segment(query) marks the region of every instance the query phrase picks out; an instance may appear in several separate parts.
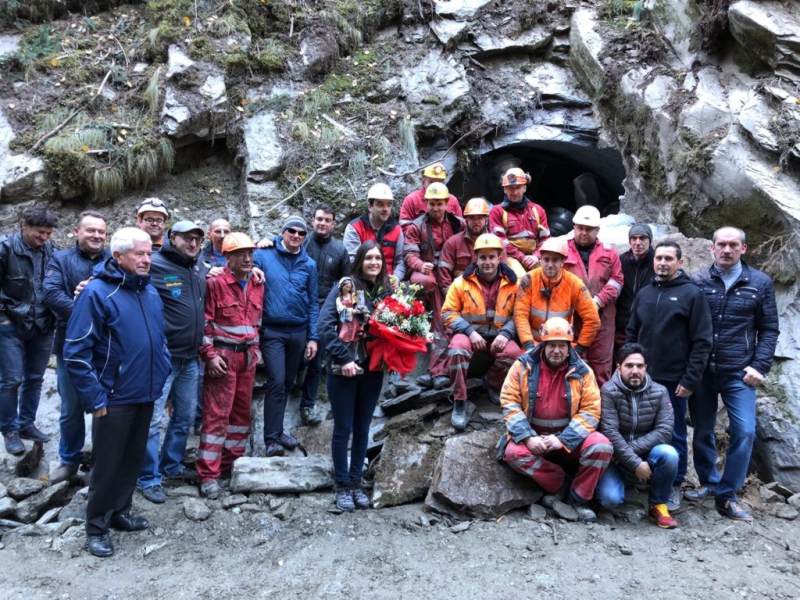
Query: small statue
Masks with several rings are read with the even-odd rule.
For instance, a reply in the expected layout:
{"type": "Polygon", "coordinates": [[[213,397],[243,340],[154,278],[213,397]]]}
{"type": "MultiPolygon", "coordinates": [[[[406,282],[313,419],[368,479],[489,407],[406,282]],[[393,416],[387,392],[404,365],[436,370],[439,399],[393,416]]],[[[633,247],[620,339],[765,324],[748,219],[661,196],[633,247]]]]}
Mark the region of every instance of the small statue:
{"type": "Polygon", "coordinates": [[[336,306],[341,322],[339,333],[339,338],[345,342],[352,342],[356,341],[363,335],[364,327],[364,320],[368,313],[366,306],[364,306],[363,291],[356,293],[353,279],[349,277],[343,277],[339,282],[339,294],[336,300],[336,306]]]}

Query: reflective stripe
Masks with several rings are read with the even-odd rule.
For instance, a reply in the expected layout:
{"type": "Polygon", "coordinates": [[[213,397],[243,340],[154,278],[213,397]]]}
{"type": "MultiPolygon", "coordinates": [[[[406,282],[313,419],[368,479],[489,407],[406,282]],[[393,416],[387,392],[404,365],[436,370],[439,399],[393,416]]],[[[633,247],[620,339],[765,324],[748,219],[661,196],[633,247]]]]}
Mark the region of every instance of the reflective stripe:
{"type": "Polygon", "coordinates": [[[215,324],[215,327],[227,333],[235,335],[252,335],[256,332],[255,328],[249,325],[225,325],[215,324]]]}
{"type": "Polygon", "coordinates": [[[443,261],[440,260],[439,265],[440,268],[443,268],[452,270],[453,268],[453,264],[443,261]]]}
{"type": "Polygon", "coordinates": [[[408,244],[408,243],[404,245],[404,251],[407,252],[420,252],[419,245],[417,244],[408,244]]]}
{"type": "Polygon", "coordinates": [[[543,319],[554,317],[560,317],[565,319],[569,319],[573,313],[572,309],[565,311],[549,311],[542,310],[535,308],[531,308],[530,311],[531,316],[536,317],[543,319]]]}
{"type": "Polygon", "coordinates": [[[217,460],[220,456],[220,451],[204,450],[200,450],[199,457],[205,460],[217,460]]]}
{"type": "Polygon", "coordinates": [[[535,234],[526,230],[524,230],[517,233],[508,235],[508,238],[512,240],[521,239],[537,238],[538,236],[535,234]]]}
{"type": "Polygon", "coordinates": [[[225,436],[220,436],[209,434],[202,434],[200,437],[200,442],[203,443],[219,445],[225,442],[225,436]]]}
{"type": "Polygon", "coordinates": [[[464,349],[448,349],[448,356],[454,357],[459,356],[465,357],[467,358],[471,358],[472,352],[468,350],[464,349]]]}
{"type": "Polygon", "coordinates": [[[580,463],[583,466],[588,467],[603,468],[607,467],[610,461],[610,457],[609,459],[602,460],[604,459],[590,460],[581,460],[580,463]]]}
{"type": "Polygon", "coordinates": [[[487,320],[493,319],[495,315],[495,311],[490,309],[491,310],[487,310],[486,315],[487,320]]]}
{"type": "Polygon", "coordinates": [[[225,441],[224,446],[226,448],[242,448],[246,447],[247,441],[246,439],[240,440],[235,440],[229,439],[225,441]]]}
{"type": "Polygon", "coordinates": [[[492,231],[492,233],[497,234],[505,234],[505,230],[503,227],[497,226],[492,231]]]}
{"type": "Polygon", "coordinates": [[[401,219],[399,220],[399,224],[402,228],[402,226],[408,225],[413,223],[413,220],[405,219],[401,219]]]}
{"type": "Polygon", "coordinates": [[[212,339],[212,345],[213,341],[217,341],[236,345],[253,341],[253,342],[256,340],[243,340],[240,338],[235,338],[229,337],[222,335],[214,335],[212,339]]]}
{"type": "Polygon", "coordinates": [[[566,426],[570,422],[570,418],[556,419],[542,419],[533,417],[531,419],[531,423],[534,427],[539,426],[547,428],[562,428],[566,426]]]}
{"type": "Polygon", "coordinates": [[[202,340],[202,344],[205,345],[212,345],[213,343],[213,338],[208,336],[203,336],[202,340]]]}
{"type": "Polygon", "coordinates": [[[248,426],[228,425],[227,430],[230,433],[249,433],[250,429],[248,426]]]}
{"type": "Polygon", "coordinates": [[[609,280],[606,285],[609,285],[617,290],[621,290],[623,286],[623,284],[615,280],[609,280]]]}
{"type": "Polygon", "coordinates": [[[497,323],[504,324],[512,319],[512,317],[508,316],[495,316],[495,322],[497,323]]]}

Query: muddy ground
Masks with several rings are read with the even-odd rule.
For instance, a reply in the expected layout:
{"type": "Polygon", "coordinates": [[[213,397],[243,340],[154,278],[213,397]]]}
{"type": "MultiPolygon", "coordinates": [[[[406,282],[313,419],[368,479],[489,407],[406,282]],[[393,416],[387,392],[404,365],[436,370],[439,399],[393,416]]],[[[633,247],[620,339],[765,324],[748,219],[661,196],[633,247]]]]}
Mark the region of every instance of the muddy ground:
{"type": "MultiPolygon", "coordinates": [[[[525,511],[514,512],[496,521],[474,521],[464,532],[425,510],[421,504],[341,515],[331,513],[331,493],[279,496],[262,495],[245,508],[227,509],[212,501],[213,514],[204,522],[188,521],[183,511],[184,494],[194,493],[190,488],[174,488],[167,503],[158,507],[135,495],[134,507],[151,521],[151,530],[133,534],[113,533],[117,554],[109,559],[95,559],[84,552],[82,526],[76,525],[64,533],[26,536],[7,532],[0,543],[0,594],[5,600],[49,598],[84,599],[285,598],[372,598],[488,599],[513,596],[574,597],[585,594],[610,599],[638,597],[669,598],[800,598],[800,521],[784,521],[758,508],[754,525],[734,523],[718,516],[710,504],[681,512],[679,530],[661,531],[645,520],[633,523],[606,514],[599,524],[585,525],[549,519],[543,522],[529,520],[525,511]]],[[[40,412],[42,429],[57,437],[57,402],[52,371],[48,371],[40,412]]],[[[53,460],[56,448],[54,440],[47,445],[47,458],[53,460]]],[[[751,487],[749,498],[756,501],[757,491],[751,487]]]]}

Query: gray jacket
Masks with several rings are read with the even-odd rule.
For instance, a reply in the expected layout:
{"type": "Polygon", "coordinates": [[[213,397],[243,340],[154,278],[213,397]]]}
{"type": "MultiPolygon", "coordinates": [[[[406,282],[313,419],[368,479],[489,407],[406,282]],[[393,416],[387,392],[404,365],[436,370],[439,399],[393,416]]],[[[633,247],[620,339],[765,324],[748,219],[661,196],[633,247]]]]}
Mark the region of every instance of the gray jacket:
{"type": "Polygon", "coordinates": [[[648,374],[643,388],[634,391],[624,384],[617,369],[601,389],[602,408],[600,430],[612,443],[614,451],[613,459],[616,464],[630,471],[634,471],[656,445],[671,442],[674,419],[673,411],[666,388],[650,379],[648,374]]]}

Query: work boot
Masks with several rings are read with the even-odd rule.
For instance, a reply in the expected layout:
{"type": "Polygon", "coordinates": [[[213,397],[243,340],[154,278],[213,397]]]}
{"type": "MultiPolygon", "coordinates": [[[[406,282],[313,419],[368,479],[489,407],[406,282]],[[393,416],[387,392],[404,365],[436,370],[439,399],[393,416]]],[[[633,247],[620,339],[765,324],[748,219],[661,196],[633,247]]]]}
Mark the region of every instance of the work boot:
{"type": "Polygon", "coordinates": [[[266,444],[265,455],[267,457],[284,456],[285,452],[284,446],[279,443],[275,441],[271,441],[266,444]]]}
{"type": "Polygon", "coordinates": [[[578,517],[578,521],[586,523],[593,523],[597,521],[597,514],[585,503],[572,500],[570,503],[576,512],[578,517]]]}
{"type": "Polygon", "coordinates": [[[463,431],[466,427],[469,419],[467,414],[466,405],[466,401],[462,400],[454,400],[453,405],[453,410],[451,416],[451,423],[454,428],[459,431],[463,431]]]}
{"type": "Polygon", "coordinates": [[[111,527],[117,530],[128,532],[142,531],[149,528],[149,522],[145,517],[131,515],[130,512],[124,512],[112,516],[111,523],[111,527]]]}
{"type": "Polygon", "coordinates": [[[651,505],[649,512],[650,517],[659,528],[672,529],[677,527],[677,521],[671,516],[666,504],[660,503],[662,504],[657,504],[651,505]]]}
{"type": "Polygon", "coordinates": [[[434,389],[444,389],[450,387],[451,383],[449,376],[435,376],[432,381],[434,389]]]}
{"type": "Polygon", "coordinates": [[[140,490],[143,497],[150,502],[156,504],[162,504],[166,501],[167,497],[161,485],[155,485],[140,490]]]}
{"type": "Polygon", "coordinates": [[[752,521],[752,515],[742,503],[736,500],[736,498],[726,500],[716,499],[714,503],[719,514],[733,520],[745,521],[748,522],[752,521]]]}
{"type": "Polygon", "coordinates": [[[278,441],[279,444],[288,450],[293,450],[297,448],[300,444],[298,440],[292,435],[284,432],[280,434],[278,441]]]}
{"type": "Polygon", "coordinates": [[[353,497],[350,490],[346,489],[340,489],[335,492],[335,504],[338,509],[344,512],[353,512],[355,508],[353,497]]]}
{"type": "Polygon", "coordinates": [[[670,496],[666,504],[668,509],[671,513],[679,511],[681,508],[682,492],[679,486],[673,486],[670,496]]]}
{"type": "Polygon", "coordinates": [[[20,429],[19,433],[19,437],[23,439],[30,440],[36,442],[41,442],[45,443],[49,441],[50,437],[41,431],[33,424],[30,424],[20,429]]]}
{"type": "Polygon", "coordinates": [[[361,487],[351,489],[351,493],[354,504],[357,509],[370,509],[370,498],[361,487]]]}
{"type": "Polygon", "coordinates": [[[322,418],[318,413],[313,406],[308,407],[301,407],[300,412],[301,421],[303,425],[308,425],[312,426],[320,424],[322,422],[322,418]]]}
{"type": "Polygon", "coordinates": [[[429,374],[422,374],[416,378],[416,384],[420,387],[424,389],[428,389],[433,388],[434,382],[434,378],[429,374]]]}
{"type": "Polygon", "coordinates": [[[684,491],[684,496],[688,501],[693,502],[701,502],[712,495],[712,490],[707,486],[701,486],[701,487],[694,489],[684,491]]]}
{"type": "Polygon", "coordinates": [[[213,500],[217,499],[221,493],[221,489],[217,480],[212,480],[203,481],[200,486],[200,494],[204,497],[213,500]]]}
{"type": "Polygon", "coordinates": [[[25,447],[20,438],[19,432],[15,431],[8,432],[10,433],[3,434],[5,449],[8,454],[18,456],[25,453],[25,447]]]}
{"type": "Polygon", "coordinates": [[[185,466],[179,473],[172,475],[164,473],[162,476],[162,481],[168,485],[180,485],[184,483],[196,483],[198,480],[198,475],[196,470],[185,466]]]}
{"type": "Polygon", "coordinates": [[[114,553],[113,545],[109,533],[97,535],[86,535],[86,548],[91,555],[103,558],[112,556],[114,553]]]}
{"type": "Polygon", "coordinates": [[[61,463],[53,472],[50,476],[49,481],[50,485],[54,485],[63,481],[67,481],[77,473],[78,465],[76,465],[61,463]]]}
{"type": "Polygon", "coordinates": [[[490,385],[485,376],[484,378],[483,376],[482,381],[483,386],[487,393],[488,398],[491,403],[497,406],[500,406],[500,393],[494,387],[490,385]]]}

